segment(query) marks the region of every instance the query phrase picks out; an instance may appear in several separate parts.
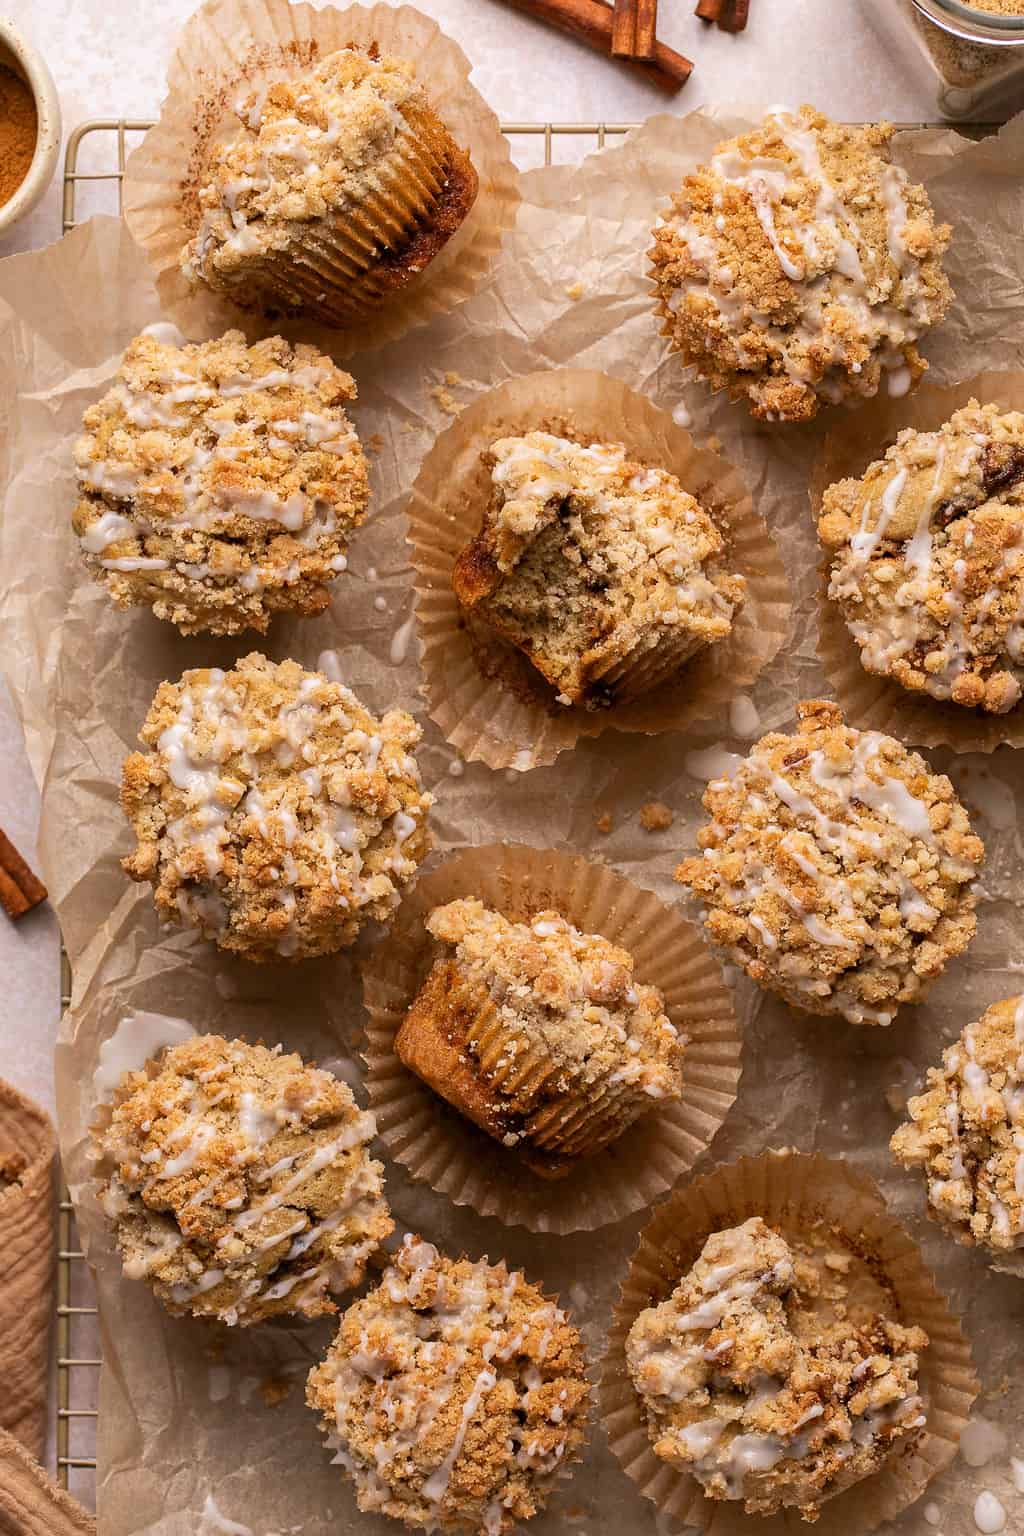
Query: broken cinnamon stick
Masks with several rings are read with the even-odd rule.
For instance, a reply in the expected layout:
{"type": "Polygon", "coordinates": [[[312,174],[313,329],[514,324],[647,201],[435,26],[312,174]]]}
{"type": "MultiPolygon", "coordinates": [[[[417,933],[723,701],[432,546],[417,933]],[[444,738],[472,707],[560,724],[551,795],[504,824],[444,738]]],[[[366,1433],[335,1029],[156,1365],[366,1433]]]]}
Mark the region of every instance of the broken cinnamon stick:
{"type": "Polygon", "coordinates": [[[749,0],[730,0],[718,22],[720,29],[732,33],[739,33],[746,28],[749,17],[749,0]]]}
{"type": "Polygon", "coordinates": [[[46,888],[5,834],[0,829],[0,905],[9,917],[15,921],[48,897],[46,888]]]}
{"type": "MultiPolygon", "coordinates": [[[[613,7],[602,0],[508,0],[518,8],[567,32],[606,55],[611,53],[614,16],[613,7]]],[[[654,83],[674,92],[687,81],[693,68],[692,61],[657,40],[652,60],[625,59],[654,83]]]]}
{"type": "Polygon", "coordinates": [[[637,0],[614,0],[613,29],[612,33],[611,52],[613,56],[631,58],[635,55],[635,47],[637,12],[637,0]]]}

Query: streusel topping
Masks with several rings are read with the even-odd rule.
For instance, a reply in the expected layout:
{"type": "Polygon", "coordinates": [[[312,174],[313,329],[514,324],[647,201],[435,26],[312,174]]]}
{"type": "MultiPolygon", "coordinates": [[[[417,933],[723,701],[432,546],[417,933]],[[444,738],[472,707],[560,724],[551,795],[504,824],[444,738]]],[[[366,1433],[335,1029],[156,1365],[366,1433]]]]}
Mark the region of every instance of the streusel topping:
{"type": "Polygon", "coordinates": [[[945,312],[952,294],[939,264],[950,239],[949,226],[936,226],[927,194],[888,159],[893,126],[842,127],[806,105],[798,113],[772,112],[760,127],[721,144],[708,165],[687,176],[666,217],[654,230],[653,274],[671,342],[715,388],[746,395],[755,417],[790,420],[813,418],[822,401],[836,403],[875,394],[882,384],[894,395],[904,394],[927,367],[914,344],[945,312]]]}
{"type": "Polygon", "coordinates": [[[663,1012],[663,998],[657,988],[636,982],[632,955],[599,935],[582,933],[555,911],[543,910],[527,922],[512,921],[475,898],[463,898],[434,909],[425,921],[430,934],[452,948],[460,977],[478,983],[488,994],[510,1036],[526,1054],[539,1045],[564,1068],[566,1089],[599,1083],[621,1084],[654,1099],[678,1096],[684,1042],[663,1012]]]}
{"type": "Polygon", "coordinates": [[[366,919],[386,920],[429,846],[425,817],[433,798],[422,790],[413,750],[421,734],[411,716],[397,709],[376,720],[346,687],[289,661],[276,664],[253,652],[227,672],[212,667],[188,671],[178,683],[162,682],[139,736],[150,752],[131,754],[125,762],[122,804],[139,844],[123,865],[132,878],[151,881],[162,918],[195,926],[223,947],[259,961],[324,954],[352,942],[366,919]]]}
{"type": "Polygon", "coordinates": [[[934,432],[903,431],[883,459],[872,464],[861,479],[836,482],[824,495],[818,534],[827,549],[834,551],[828,595],[839,604],[867,671],[892,677],[907,689],[999,714],[1019,703],[1024,677],[1024,415],[971,401],[934,432]]]}
{"type": "Polygon", "coordinates": [[[350,47],[327,56],[315,68],[293,80],[275,81],[245,95],[235,107],[239,125],[230,138],[214,146],[199,199],[202,219],[184,254],[183,267],[189,276],[230,283],[232,271],[250,264],[254,254],[284,250],[292,238],[291,225],[343,214],[346,208],[381,191],[375,171],[410,128],[402,109],[425,100],[410,62],[389,56],[377,59],[350,47]]]}
{"type": "Polygon", "coordinates": [[[408,1235],[378,1289],[346,1310],[326,1360],[310,1374],[306,1400],[319,1414],[335,1459],[352,1478],[361,1510],[383,1512],[414,1527],[453,1529],[498,1536],[541,1509],[561,1471],[580,1454],[589,1394],[579,1334],[564,1312],[519,1274],[483,1261],[449,1260],[429,1244],[408,1235]]]}
{"type": "Polygon", "coordinates": [[[460,559],[471,581],[489,566],[487,613],[520,644],[560,691],[559,703],[581,703],[590,685],[614,673],[617,660],[646,654],[668,639],[677,664],[697,648],[725,639],[745,595],[744,579],[725,570],[725,539],[713,520],[671,472],[632,460],[620,443],[580,443],[539,431],[495,441],[488,453],[493,491],[481,534],[460,559]]]}
{"type": "Polygon", "coordinates": [[[360,1112],[348,1087],[327,1072],[305,1065],[299,1056],[210,1034],[165,1049],[146,1069],[124,1074],[114,1094],[112,1113],[92,1134],[101,1178],[100,1203],[113,1224],[127,1275],[147,1280],[167,1309],[244,1325],[287,1312],[310,1317],[338,1310],[329,1295],[361,1283],[369,1255],[394,1227],[383,1195],[382,1166],[368,1157],[366,1147],[376,1132],[372,1114],[360,1112]]]}
{"type": "Polygon", "coordinates": [[[368,496],[367,463],[344,405],[356,395],[354,380],[315,348],[269,337],[249,348],[241,331],[230,331],[216,341],[188,344],[172,325],[154,325],[130,343],[109,393],[89,408],[74,452],[81,495],[72,520],[88,565],[119,607],[146,604],[185,633],[265,630],[274,611],[320,612],[328,601],[327,583],[346,568],[347,536],[365,517],[368,496]]]}
{"type": "Polygon", "coordinates": [[[898,1128],[891,1141],[892,1154],[906,1167],[921,1167],[926,1175],[930,1210],[965,1243],[977,1243],[999,1253],[1024,1247],[1024,997],[1015,997],[993,1004],[978,1021],[968,1024],[957,1041],[943,1052],[941,1066],[929,1069],[925,1091],[908,1101],[909,1120],[898,1128]]]}
{"type": "Polygon", "coordinates": [[[926,982],[941,972],[950,957],[964,951],[975,931],[973,882],[985,853],[948,778],[932,773],[924,759],[888,736],[847,727],[836,704],[812,700],[799,706],[796,735],[773,733],[761,739],[731,775],[709,783],[703,802],[712,819],[698,834],[703,854],[683,860],[675,875],[704,902],[706,931],[732,961],[795,1007],[817,1014],[839,1014],[856,1023],[890,1024],[899,1003],[917,1000],[926,982]]]}
{"type": "Polygon", "coordinates": [[[656,1454],[696,1477],[710,1498],[742,1501],[747,1514],[767,1514],[795,1506],[806,1520],[815,1520],[824,1501],[876,1470],[886,1457],[915,1437],[925,1423],[917,1378],[919,1353],[929,1342],[922,1330],[852,1305],[845,1279],[855,1261],[843,1246],[828,1240],[820,1251],[784,1238],[756,1217],[709,1236],[698,1259],[667,1300],[640,1313],[629,1333],[626,1349],[628,1368],[641,1400],[656,1454]]]}

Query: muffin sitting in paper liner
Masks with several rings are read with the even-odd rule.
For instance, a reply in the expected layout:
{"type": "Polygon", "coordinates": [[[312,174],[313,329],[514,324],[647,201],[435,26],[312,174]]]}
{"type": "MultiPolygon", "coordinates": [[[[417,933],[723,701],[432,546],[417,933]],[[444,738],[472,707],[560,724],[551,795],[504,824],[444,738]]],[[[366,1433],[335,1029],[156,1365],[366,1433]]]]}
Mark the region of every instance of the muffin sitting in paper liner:
{"type": "Polygon", "coordinates": [[[558,703],[596,708],[646,692],[680,669],[695,652],[728,636],[745,594],[744,579],[725,570],[726,541],[710,516],[670,472],[632,460],[621,443],[573,441],[540,430],[495,441],[485,454],[493,489],[480,531],[454,564],[453,583],[459,602],[523,652],[555,690],[558,703]]]}
{"type": "Polygon", "coordinates": [[[182,270],[191,281],[222,291],[243,307],[305,312],[325,323],[342,327],[372,312],[425,268],[461,224],[476,198],[478,180],[468,154],[455,143],[417,80],[413,62],[346,47],[292,78],[265,83],[239,96],[234,133],[214,146],[198,192],[199,225],[182,254],[182,270]]]}
{"type": "Polygon", "coordinates": [[[889,736],[850,729],[835,704],[817,699],[799,705],[796,734],[773,733],[761,739],[730,776],[711,782],[703,798],[712,821],[699,832],[702,854],[685,859],[675,874],[703,902],[708,937],[756,981],[806,1013],[841,1016],[854,1023],[890,1024],[901,1003],[918,1000],[926,986],[970,941],[976,928],[974,882],[985,853],[948,778],[932,773],[925,761],[889,736]]]}
{"type": "Polygon", "coordinates": [[[630,954],[598,935],[582,933],[556,911],[540,911],[530,922],[514,922],[471,897],[433,909],[425,926],[443,948],[411,1006],[394,1041],[397,1057],[450,1103],[506,1147],[519,1149],[526,1163],[541,1176],[558,1177],[568,1172],[574,1160],[601,1151],[656,1102],[680,1097],[684,1042],[663,1012],[663,998],[656,988],[637,983],[630,954]]]}
{"type": "Polygon", "coordinates": [[[140,1070],[125,1072],[91,1128],[101,1207],[113,1227],[126,1276],[145,1279],[167,1310],[244,1326],[284,1314],[312,1317],[338,1310],[330,1295],[360,1285],[368,1257],[394,1228],[383,1193],[383,1167],[366,1154],[375,1130],[373,1115],[359,1110],[348,1087],[329,1073],[304,1064],[299,1056],[214,1035],[189,1038],[161,1051],[140,1070]]]}
{"type": "Polygon", "coordinates": [[[353,942],[367,919],[386,921],[430,846],[426,818],[433,797],[423,791],[412,750],[421,734],[410,715],[394,709],[377,721],[345,686],[288,660],[276,664],[253,652],[229,671],[213,668],[189,670],[178,683],[162,682],[139,736],[149,751],[131,753],[124,764],[122,807],[137,837],[137,848],[122,864],[132,879],[151,882],[160,918],[197,928],[220,947],[257,962],[325,955],[353,942]]]}
{"type": "Polygon", "coordinates": [[[909,1119],[893,1135],[890,1148],[897,1161],[907,1168],[921,1168],[927,1181],[928,1210],[959,1242],[981,1246],[1004,1267],[1022,1274],[1020,1251],[1024,1246],[1024,997],[1018,996],[991,1005],[978,1021],[968,1024],[957,1041],[943,1052],[941,1065],[928,1070],[926,1088],[907,1103],[909,1119]]]}
{"type": "Polygon", "coordinates": [[[425,874],[402,904],[387,943],[370,950],[362,969],[368,1021],[364,1052],[367,1090],[388,1155],[449,1200],[529,1231],[583,1232],[619,1220],[665,1194],[707,1150],[734,1102],[741,1067],[742,1035],[720,969],[697,932],[677,911],[606,866],[569,853],[505,843],[464,849],[425,874]]]}
{"type": "Polygon", "coordinates": [[[927,1334],[879,1314],[858,1321],[846,1314],[843,1269],[850,1267],[847,1255],[828,1255],[816,1266],[812,1250],[782,1237],[756,1216],[736,1227],[711,1234],[694,1265],[667,1300],[641,1313],[630,1329],[625,1350],[630,1373],[644,1408],[656,1455],[693,1474],[710,1498],[742,1501],[747,1514],[768,1514],[792,1506],[808,1521],[816,1518],[821,1501],[871,1473],[925,1424],[917,1381],[918,1353],[928,1345],[927,1334]],[[814,1313],[819,1300],[836,1304],[836,1320],[824,1325],[814,1313]]]}
{"type": "Polygon", "coordinates": [[[675,1193],[645,1228],[616,1307],[600,1388],[602,1413],[613,1451],[661,1513],[689,1525],[731,1533],[748,1529],[743,1516],[764,1516],[768,1531],[790,1530],[793,1513],[837,1536],[859,1536],[918,1499],[929,1477],[955,1455],[959,1434],[977,1389],[967,1346],[909,1240],[890,1218],[876,1186],[841,1163],[794,1153],[770,1153],[716,1170],[675,1193]]]}
{"type": "Polygon", "coordinates": [[[872,463],[860,479],[844,479],[825,490],[820,507],[818,534],[831,559],[828,597],[839,606],[867,672],[892,678],[905,689],[994,714],[1004,714],[1019,704],[1024,668],[1024,414],[971,400],[935,431],[904,430],[882,460],[872,463]]]}
{"type": "Polygon", "coordinates": [[[173,622],[182,633],[234,634],[248,628],[265,631],[275,612],[320,613],[329,603],[328,583],[346,568],[347,537],[365,518],[368,496],[367,465],[345,405],[356,396],[354,380],[315,348],[270,337],[249,348],[241,332],[231,331],[214,341],[188,344],[175,327],[162,323],[149,327],[128,346],[111,390],[87,410],[75,454],[80,496],[72,521],[88,566],[118,607],[150,606],[157,617],[173,622]]]}
{"type": "Polygon", "coordinates": [[[853,403],[886,387],[893,396],[905,394],[927,368],[915,344],[943,316],[953,296],[940,264],[951,234],[948,226],[936,224],[927,194],[888,159],[893,126],[842,127],[807,105],[795,113],[775,111],[757,128],[721,144],[709,163],[686,177],[669,210],[653,231],[652,269],[663,329],[673,348],[714,387],[746,400],[753,415],[766,420],[796,421],[812,419],[824,403],[853,403]]]}
{"type": "Polygon", "coordinates": [[[555,1483],[581,1451],[589,1394],[580,1336],[564,1312],[521,1274],[486,1261],[450,1260],[430,1244],[407,1235],[378,1288],[346,1310],[325,1360],[309,1374],[306,1400],[318,1415],[334,1457],[354,1483],[360,1510],[386,1513],[414,1528],[461,1531],[500,1536],[544,1507],[555,1483]]]}

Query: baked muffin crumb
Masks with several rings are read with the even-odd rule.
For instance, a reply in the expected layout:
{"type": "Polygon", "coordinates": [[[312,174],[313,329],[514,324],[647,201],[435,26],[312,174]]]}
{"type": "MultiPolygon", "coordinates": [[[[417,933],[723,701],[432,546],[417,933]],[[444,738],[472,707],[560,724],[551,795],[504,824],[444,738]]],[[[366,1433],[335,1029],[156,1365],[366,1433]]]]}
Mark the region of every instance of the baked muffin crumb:
{"type": "Polygon", "coordinates": [[[726,542],[716,523],[670,472],[631,460],[622,444],[578,442],[539,430],[497,440],[483,457],[491,471],[491,496],[479,534],[459,555],[453,574],[453,587],[462,606],[519,649],[553,688],[558,705],[597,708],[647,691],[675,673],[701,648],[725,640],[746,594],[744,579],[725,570],[726,542]]]}

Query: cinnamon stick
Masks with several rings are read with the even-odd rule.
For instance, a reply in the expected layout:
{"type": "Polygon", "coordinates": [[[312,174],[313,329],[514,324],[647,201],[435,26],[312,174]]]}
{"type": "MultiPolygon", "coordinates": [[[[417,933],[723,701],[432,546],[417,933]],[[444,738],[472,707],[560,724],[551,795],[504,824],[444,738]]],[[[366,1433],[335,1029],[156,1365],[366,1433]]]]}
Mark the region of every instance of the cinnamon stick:
{"type": "Polygon", "coordinates": [[[694,14],[699,18],[710,23],[717,22],[720,18],[726,0],[698,0],[694,14]]]}
{"type": "Polygon", "coordinates": [[[635,53],[635,45],[637,14],[637,0],[614,0],[614,7],[611,52],[613,56],[632,58],[635,53]]]}
{"type": "MultiPolygon", "coordinates": [[[[614,16],[613,7],[602,0],[508,0],[518,8],[567,32],[606,55],[611,53],[614,16]]],[[[622,60],[631,64],[654,83],[674,92],[687,81],[693,67],[691,61],[658,40],[652,60],[622,60]]]]}
{"type": "Polygon", "coordinates": [[[749,0],[730,0],[718,22],[720,29],[733,33],[739,33],[746,28],[749,17],[749,0]]]}
{"type": "Polygon", "coordinates": [[[653,59],[657,45],[656,29],[657,17],[657,0],[637,0],[636,11],[636,23],[634,41],[634,56],[639,59],[653,59]]]}
{"type": "Polygon", "coordinates": [[[17,919],[46,899],[48,891],[3,831],[0,829],[0,904],[11,919],[17,919]]]}

